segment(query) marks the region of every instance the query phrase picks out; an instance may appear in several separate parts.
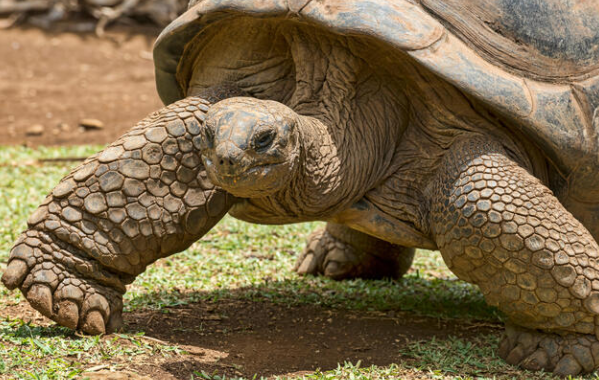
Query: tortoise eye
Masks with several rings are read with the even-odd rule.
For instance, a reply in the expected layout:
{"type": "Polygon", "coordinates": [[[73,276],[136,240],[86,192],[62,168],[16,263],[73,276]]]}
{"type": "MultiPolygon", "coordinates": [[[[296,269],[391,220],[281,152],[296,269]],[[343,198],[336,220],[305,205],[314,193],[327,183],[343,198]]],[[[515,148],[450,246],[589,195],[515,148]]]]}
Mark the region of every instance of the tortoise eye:
{"type": "Polygon", "coordinates": [[[274,130],[268,130],[258,134],[254,140],[254,147],[257,149],[263,149],[271,145],[276,135],[274,130]]]}

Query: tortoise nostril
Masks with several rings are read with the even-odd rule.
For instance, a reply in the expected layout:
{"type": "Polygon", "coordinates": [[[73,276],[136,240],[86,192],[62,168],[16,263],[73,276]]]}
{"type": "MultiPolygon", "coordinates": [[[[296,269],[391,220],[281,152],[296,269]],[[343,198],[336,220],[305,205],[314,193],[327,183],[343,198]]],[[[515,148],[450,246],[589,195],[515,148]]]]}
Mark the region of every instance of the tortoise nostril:
{"type": "Polygon", "coordinates": [[[235,162],[233,158],[224,158],[220,160],[219,163],[222,166],[232,166],[236,163],[235,162]]]}
{"type": "Polygon", "coordinates": [[[225,142],[217,146],[215,154],[215,161],[221,169],[226,171],[237,170],[237,166],[240,165],[244,155],[244,151],[232,143],[230,142],[225,142]]]}

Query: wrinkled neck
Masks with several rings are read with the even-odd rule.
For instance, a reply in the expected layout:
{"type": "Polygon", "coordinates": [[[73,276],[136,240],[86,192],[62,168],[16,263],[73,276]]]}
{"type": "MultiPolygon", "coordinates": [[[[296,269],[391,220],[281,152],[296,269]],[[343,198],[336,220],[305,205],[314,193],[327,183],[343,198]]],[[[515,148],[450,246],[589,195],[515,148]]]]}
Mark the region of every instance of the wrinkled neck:
{"type": "Polygon", "coordinates": [[[344,187],[347,183],[344,165],[350,160],[344,146],[339,144],[332,131],[321,121],[312,117],[301,117],[300,140],[302,140],[300,166],[292,184],[281,194],[283,198],[279,200],[288,203],[290,211],[310,217],[321,217],[333,213],[338,209],[343,207],[350,199],[355,191],[344,187]]]}
{"type": "Polygon", "coordinates": [[[300,146],[300,154],[298,166],[289,184],[276,194],[268,197],[247,200],[242,209],[232,214],[244,220],[266,223],[282,223],[313,220],[325,220],[352,205],[363,196],[366,191],[372,187],[380,176],[380,168],[375,166],[382,161],[378,159],[369,160],[375,153],[384,158],[393,154],[375,147],[375,140],[361,139],[357,136],[352,136],[353,132],[349,130],[341,132],[338,128],[334,128],[313,117],[300,116],[298,126],[300,146]]]}

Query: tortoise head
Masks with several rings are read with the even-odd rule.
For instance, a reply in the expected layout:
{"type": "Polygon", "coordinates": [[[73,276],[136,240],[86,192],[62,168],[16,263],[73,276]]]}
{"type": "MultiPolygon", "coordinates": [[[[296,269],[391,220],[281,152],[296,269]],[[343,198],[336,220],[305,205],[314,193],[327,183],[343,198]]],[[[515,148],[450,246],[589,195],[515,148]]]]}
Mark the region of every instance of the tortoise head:
{"type": "Polygon", "coordinates": [[[209,110],[202,134],[202,157],[208,175],[212,182],[233,195],[244,198],[254,198],[268,196],[286,187],[297,171],[300,152],[298,125],[299,118],[297,114],[285,105],[274,101],[266,101],[253,98],[237,97],[227,99],[217,103],[209,110]]]}

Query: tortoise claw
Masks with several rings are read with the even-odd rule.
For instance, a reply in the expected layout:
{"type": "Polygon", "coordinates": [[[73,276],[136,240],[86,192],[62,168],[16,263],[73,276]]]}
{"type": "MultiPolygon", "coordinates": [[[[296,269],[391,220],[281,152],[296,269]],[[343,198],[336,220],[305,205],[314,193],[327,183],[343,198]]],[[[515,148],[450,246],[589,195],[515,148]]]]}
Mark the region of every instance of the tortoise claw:
{"type": "Polygon", "coordinates": [[[325,265],[324,270],[323,272],[326,277],[329,277],[334,279],[338,278],[342,278],[348,271],[346,267],[339,262],[329,260],[331,261],[326,262],[325,265]]]}
{"type": "Polygon", "coordinates": [[[295,265],[294,270],[300,275],[313,274],[317,272],[318,261],[312,253],[309,253],[302,256],[295,265]]]}
{"type": "Polygon", "coordinates": [[[532,354],[520,362],[520,366],[525,369],[532,371],[539,371],[543,369],[547,369],[550,365],[550,361],[549,356],[545,350],[541,348],[539,348],[532,354]]]}
{"type": "Polygon", "coordinates": [[[84,332],[91,335],[96,335],[105,334],[106,332],[105,324],[104,319],[101,312],[97,310],[92,310],[85,316],[85,321],[80,329],[84,332]]]}
{"type": "Polygon", "coordinates": [[[60,302],[57,306],[57,312],[55,318],[56,322],[65,327],[72,329],[76,329],[78,325],[79,319],[79,308],[77,304],[69,300],[65,300],[60,302]]]}
{"type": "Polygon", "coordinates": [[[53,313],[53,309],[52,292],[48,286],[40,284],[33,284],[29,290],[26,297],[30,303],[32,307],[38,311],[42,314],[48,317],[52,317],[53,313]]]}
{"type": "Polygon", "coordinates": [[[18,259],[12,259],[8,265],[2,277],[2,281],[8,289],[13,290],[22,284],[23,281],[29,271],[28,265],[25,261],[18,259]]]}
{"type": "Polygon", "coordinates": [[[581,373],[583,368],[574,357],[573,355],[567,354],[562,357],[557,364],[554,370],[554,375],[561,376],[565,377],[570,376],[575,376],[581,373]]]}

